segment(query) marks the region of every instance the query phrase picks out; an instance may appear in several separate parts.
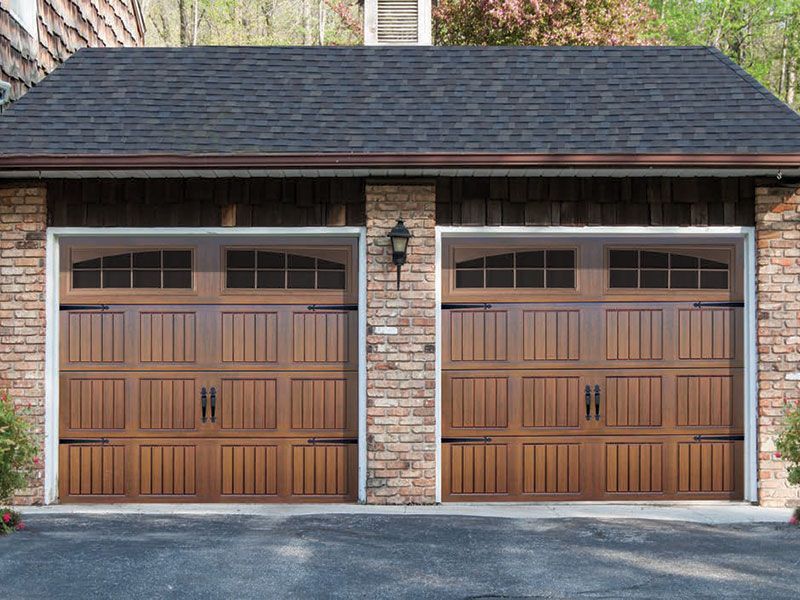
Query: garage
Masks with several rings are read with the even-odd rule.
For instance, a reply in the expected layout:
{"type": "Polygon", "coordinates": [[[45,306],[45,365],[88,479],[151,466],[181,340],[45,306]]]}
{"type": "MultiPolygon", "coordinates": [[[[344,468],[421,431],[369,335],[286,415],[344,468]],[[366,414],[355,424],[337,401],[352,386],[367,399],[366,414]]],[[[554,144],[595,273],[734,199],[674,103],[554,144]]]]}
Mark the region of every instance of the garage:
{"type": "Polygon", "coordinates": [[[60,243],[59,408],[59,494],[61,502],[226,502],[354,501],[358,493],[358,239],[345,238],[222,237],[207,235],[162,238],[70,237],[60,243]]]}
{"type": "Polygon", "coordinates": [[[610,238],[442,239],[442,314],[441,387],[442,409],[442,496],[445,501],[623,500],[738,499],[743,497],[744,324],[743,251],[741,240],[708,237],[677,244],[674,238],[610,238]]]}

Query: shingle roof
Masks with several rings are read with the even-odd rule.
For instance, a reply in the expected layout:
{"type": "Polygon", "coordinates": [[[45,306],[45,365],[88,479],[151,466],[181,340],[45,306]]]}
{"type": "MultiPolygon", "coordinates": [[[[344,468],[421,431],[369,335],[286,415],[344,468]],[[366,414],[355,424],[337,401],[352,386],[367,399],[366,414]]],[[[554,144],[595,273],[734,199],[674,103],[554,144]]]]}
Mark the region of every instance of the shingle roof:
{"type": "Polygon", "coordinates": [[[717,50],[701,47],[199,47],[193,48],[83,49],[0,117],[0,156],[26,155],[275,154],[306,153],[505,153],[744,154],[800,152],[800,117],[717,50]]]}

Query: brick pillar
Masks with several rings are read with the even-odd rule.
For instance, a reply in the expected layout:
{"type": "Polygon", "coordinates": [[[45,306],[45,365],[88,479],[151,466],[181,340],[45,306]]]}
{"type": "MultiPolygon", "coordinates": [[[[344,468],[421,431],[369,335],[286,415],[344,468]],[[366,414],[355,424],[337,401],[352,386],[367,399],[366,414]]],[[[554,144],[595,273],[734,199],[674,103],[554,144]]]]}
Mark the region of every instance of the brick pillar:
{"type": "Polygon", "coordinates": [[[435,186],[431,184],[410,184],[396,185],[369,183],[366,190],[367,254],[367,502],[374,504],[429,504],[435,502],[435,394],[434,363],[435,325],[435,238],[435,186]],[[408,261],[402,270],[401,290],[396,290],[396,269],[391,260],[391,247],[387,234],[401,216],[413,236],[408,246],[408,261]]]}
{"type": "MultiPolygon", "coordinates": [[[[45,412],[44,396],[45,326],[45,295],[46,191],[44,187],[0,185],[0,392],[6,392],[18,407],[31,417],[41,445],[43,441],[45,412]]],[[[44,464],[41,452],[39,470],[28,489],[22,491],[14,501],[20,504],[40,503],[44,500],[43,478],[44,464]]]]}
{"type": "Polygon", "coordinates": [[[781,427],[786,404],[800,401],[800,190],[781,187],[756,187],[756,215],[758,330],[757,335],[758,357],[758,495],[760,504],[768,506],[800,506],[800,488],[788,486],[784,462],[774,456],[775,449],[774,440],[781,427]]]}

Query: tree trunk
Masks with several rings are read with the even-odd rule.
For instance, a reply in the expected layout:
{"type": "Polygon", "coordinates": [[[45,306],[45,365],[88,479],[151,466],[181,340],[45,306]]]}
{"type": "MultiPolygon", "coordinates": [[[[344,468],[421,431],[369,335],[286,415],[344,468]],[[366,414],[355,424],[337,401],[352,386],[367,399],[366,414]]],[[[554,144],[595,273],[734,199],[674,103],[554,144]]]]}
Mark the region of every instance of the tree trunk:
{"type": "Polygon", "coordinates": [[[313,38],[311,26],[311,11],[310,0],[302,0],[302,18],[303,40],[303,45],[309,46],[313,44],[313,38]]]}
{"type": "Polygon", "coordinates": [[[190,9],[188,4],[191,0],[179,0],[179,43],[181,47],[189,46],[191,41],[190,28],[191,19],[189,13],[190,9]]]}
{"type": "Polygon", "coordinates": [[[326,7],[325,0],[318,0],[318,42],[320,46],[325,46],[325,36],[326,14],[326,7]]]}
{"type": "Polygon", "coordinates": [[[789,61],[787,81],[786,103],[794,107],[795,100],[797,81],[797,64],[795,58],[789,61]]]}

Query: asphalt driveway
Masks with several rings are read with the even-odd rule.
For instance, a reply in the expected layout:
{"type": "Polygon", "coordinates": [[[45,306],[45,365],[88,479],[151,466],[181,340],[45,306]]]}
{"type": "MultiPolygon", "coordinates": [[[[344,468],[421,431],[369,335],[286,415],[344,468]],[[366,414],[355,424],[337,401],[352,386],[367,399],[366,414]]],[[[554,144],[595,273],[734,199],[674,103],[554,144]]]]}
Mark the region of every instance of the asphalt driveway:
{"type": "Polygon", "coordinates": [[[715,525],[637,520],[606,521],[583,519],[535,520],[440,516],[365,515],[321,515],[282,517],[231,515],[227,516],[45,515],[29,515],[27,531],[0,539],[0,595],[7,600],[37,598],[392,598],[633,598],[796,598],[800,593],[800,529],[781,524],[715,525]]]}

